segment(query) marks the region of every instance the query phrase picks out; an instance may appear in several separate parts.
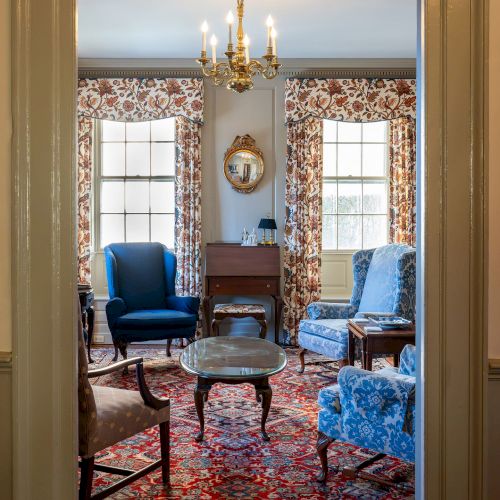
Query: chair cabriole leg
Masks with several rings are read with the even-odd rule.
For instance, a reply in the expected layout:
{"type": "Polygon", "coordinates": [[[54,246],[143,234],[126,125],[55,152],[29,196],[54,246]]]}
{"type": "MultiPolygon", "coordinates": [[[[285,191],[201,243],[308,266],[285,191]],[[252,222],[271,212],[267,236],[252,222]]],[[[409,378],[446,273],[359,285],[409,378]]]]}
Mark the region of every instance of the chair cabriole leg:
{"type": "Polygon", "coordinates": [[[304,357],[307,350],[305,349],[301,349],[298,354],[300,365],[299,369],[296,371],[299,373],[303,373],[305,369],[305,357],[304,357]]]}
{"type": "Polygon", "coordinates": [[[325,482],[327,477],[328,471],[328,464],[327,451],[328,447],[334,440],[330,438],[325,434],[319,431],[318,430],[317,443],[317,452],[320,459],[321,465],[321,472],[317,475],[317,480],[321,482],[325,482]]]}

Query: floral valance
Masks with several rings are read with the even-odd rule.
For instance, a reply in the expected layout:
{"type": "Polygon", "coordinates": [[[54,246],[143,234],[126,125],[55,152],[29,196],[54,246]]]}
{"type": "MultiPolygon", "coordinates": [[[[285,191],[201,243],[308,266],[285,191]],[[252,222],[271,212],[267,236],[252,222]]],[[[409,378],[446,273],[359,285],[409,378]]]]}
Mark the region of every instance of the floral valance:
{"type": "Polygon", "coordinates": [[[203,80],[199,78],[81,78],[78,84],[78,111],[79,115],[93,118],[120,121],[144,121],[160,119],[178,116],[182,116],[196,123],[203,123],[203,80]]]}
{"type": "Polygon", "coordinates": [[[303,79],[291,78],[286,81],[285,93],[286,119],[287,123],[300,121],[308,117],[313,117],[343,121],[360,122],[391,120],[405,117],[416,118],[416,80],[412,79],[303,79]]]}

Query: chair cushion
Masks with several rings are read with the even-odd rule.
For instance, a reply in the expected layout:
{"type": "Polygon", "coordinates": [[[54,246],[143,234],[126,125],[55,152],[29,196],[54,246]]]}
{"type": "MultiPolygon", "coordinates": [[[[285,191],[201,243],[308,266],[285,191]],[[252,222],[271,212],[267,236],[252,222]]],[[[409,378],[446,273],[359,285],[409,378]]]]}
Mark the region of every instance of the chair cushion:
{"type": "Polygon", "coordinates": [[[299,330],[303,332],[339,342],[347,343],[348,338],[347,321],[346,319],[331,319],[311,320],[307,319],[300,322],[299,330]]]}
{"type": "Polygon", "coordinates": [[[376,249],[371,260],[363,290],[363,292],[359,306],[358,312],[393,312],[395,308],[395,304],[400,276],[398,272],[398,262],[402,254],[415,250],[407,245],[391,244],[376,249]]]}
{"type": "Polygon", "coordinates": [[[80,441],[80,448],[79,453],[83,458],[87,458],[108,447],[158,424],[170,420],[170,406],[157,411],[145,405],[138,391],[127,390],[93,385],[92,387],[96,405],[95,425],[86,442],[80,441]]]}
{"type": "Polygon", "coordinates": [[[265,315],[265,310],[263,305],[257,304],[217,304],[214,308],[214,313],[231,315],[229,314],[261,314],[265,315]]]}
{"type": "Polygon", "coordinates": [[[347,341],[343,342],[340,342],[299,330],[298,338],[298,342],[301,347],[315,353],[321,354],[333,360],[342,360],[347,358],[348,352],[348,348],[347,341]]]}
{"type": "Polygon", "coordinates": [[[145,328],[150,329],[169,329],[196,325],[197,320],[196,315],[174,310],[158,309],[152,310],[141,310],[128,313],[118,318],[116,322],[116,328],[121,330],[145,328]]]}

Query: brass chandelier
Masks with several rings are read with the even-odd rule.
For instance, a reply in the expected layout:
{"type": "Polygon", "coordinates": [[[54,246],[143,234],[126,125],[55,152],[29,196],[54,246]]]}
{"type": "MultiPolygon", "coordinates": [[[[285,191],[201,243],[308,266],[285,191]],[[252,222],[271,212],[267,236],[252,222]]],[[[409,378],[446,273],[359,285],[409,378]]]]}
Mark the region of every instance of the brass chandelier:
{"type": "Polygon", "coordinates": [[[236,51],[233,46],[232,35],[234,17],[231,11],[227,14],[226,21],[228,23],[229,37],[226,53],[227,61],[217,62],[216,48],[218,39],[213,34],[210,41],[212,52],[211,61],[207,56],[207,39],[208,25],[206,21],[202,24],[202,45],[201,56],[197,61],[201,66],[204,77],[211,78],[214,84],[219,86],[225,83],[227,88],[240,93],[244,92],[253,88],[253,78],[256,74],[260,74],[266,79],[272,79],[277,76],[280,65],[277,56],[276,42],[277,34],[273,26],[273,20],[270,15],[267,20],[267,51],[263,57],[265,64],[255,59],[251,61],[249,50],[250,40],[243,30],[244,0],[237,0],[238,25],[236,51]]]}

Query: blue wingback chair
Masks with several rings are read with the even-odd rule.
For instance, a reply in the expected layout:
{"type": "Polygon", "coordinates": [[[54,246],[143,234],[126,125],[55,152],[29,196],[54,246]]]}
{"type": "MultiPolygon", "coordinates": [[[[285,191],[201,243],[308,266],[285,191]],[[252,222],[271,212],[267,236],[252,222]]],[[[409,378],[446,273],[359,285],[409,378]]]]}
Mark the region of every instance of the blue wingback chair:
{"type": "Polygon", "coordinates": [[[307,308],[308,319],[302,320],[299,327],[298,342],[301,348],[299,355],[301,366],[299,372],[303,372],[305,364],[304,355],[307,350],[324,355],[334,360],[341,360],[344,365],[348,355],[348,342],[347,319],[359,316],[364,312],[392,313],[413,321],[415,313],[416,281],[416,253],[414,248],[403,244],[392,244],[374,249],[357,251],[352,258],[353,265],[354,285],[350,303],[335,303],[317,302],[310,304],[307,308]]]}
{"type": "Polygon", "coordinates": [[[118,356],[118,348],[125,359],[127,355],[127,343],[135,342],[168,339],[166,354],[170,356],[170,341],[175,338],[185,338],[192,341],[196,331],[200,301],[197,297],[175,296],[176,256],[160,243],[115,243],[107,246],[104,250],[110,300],[106,306],[106,313],[115,348],[115,362],[118,356]]]}
{"type": "Polygon", "coordinates": [[[317,451],[321,462],[322,470],[318,477],[319,481],[325,481],[328,471],[327,448],[335,439],[376,451],[379,454],[355,468],[354,473],[387,454],[412,462],[415,454],[415,411],[416,355],[415,346],[407,345],[401,352],[400,368],[385,368],[376,372],[372,372],[349,366],[341,369],[338,378],[338,384],[322,389],[319,393],[318,401],[320,408],[318,419],[318,432],[317,451]]]}

